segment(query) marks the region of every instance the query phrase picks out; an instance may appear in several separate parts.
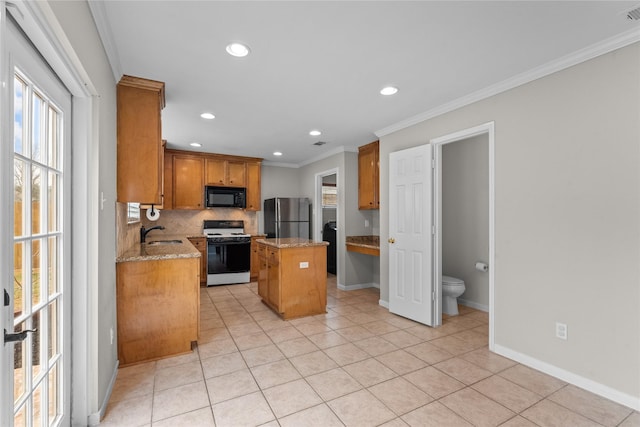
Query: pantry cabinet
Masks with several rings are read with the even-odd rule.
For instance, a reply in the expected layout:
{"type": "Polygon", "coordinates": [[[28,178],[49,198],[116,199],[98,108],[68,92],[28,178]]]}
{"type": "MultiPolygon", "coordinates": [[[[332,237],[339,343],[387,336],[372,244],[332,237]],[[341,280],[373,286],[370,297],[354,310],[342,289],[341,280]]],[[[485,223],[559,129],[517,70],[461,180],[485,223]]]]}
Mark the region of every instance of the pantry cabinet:
{"type": "Polygon", "coordinates": [[[162,82],[124,75],[117,85],[117,202],[138,202],[144,204],[162,205],[163,185],[163,152],[161,122],[161,111],[165,105],[164,83],[162,82]]]}
{"type": "Polygon", "coordinates": [[[366,210],[379,209],[379,141],[374,141],[372,143],[359,147],[358,160],[358,191],[359,209],[366,210]]]}

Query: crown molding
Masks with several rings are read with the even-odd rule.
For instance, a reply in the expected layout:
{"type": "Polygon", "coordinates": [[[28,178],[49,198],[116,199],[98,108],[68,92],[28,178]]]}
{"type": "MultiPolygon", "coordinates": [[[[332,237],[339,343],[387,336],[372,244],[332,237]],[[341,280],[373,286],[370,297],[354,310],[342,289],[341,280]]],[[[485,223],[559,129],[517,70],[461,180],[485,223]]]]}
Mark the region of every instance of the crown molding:
{"type": "Polygon", "coordinates": [[[353,152],[357,153],[358,151],[357,147],[347,146],[340,146],[299,163],[287,163],[281,162],[263,161],[262,164],[266,166],[272,166],[294,168],[300,168],[324,159],[339,153],[348,152],[353,152]]]}
{"type": "Polygon", "coordinates": [[[88,4],[101,40],[103,46],[110,64],[115,81],[118,82],[123,74],[118,52],[106,14],[106,10],[103,1],[95,1],[89,0],[88,4]]]}
{"type": "Polygon", "coordinates": [[[635,28],[592,45],[513,77],[442,105],[374,132],[377,137],[382,137],[444,114],[493,96],[581,63],[640,41],[640,28],[635,28]]]}

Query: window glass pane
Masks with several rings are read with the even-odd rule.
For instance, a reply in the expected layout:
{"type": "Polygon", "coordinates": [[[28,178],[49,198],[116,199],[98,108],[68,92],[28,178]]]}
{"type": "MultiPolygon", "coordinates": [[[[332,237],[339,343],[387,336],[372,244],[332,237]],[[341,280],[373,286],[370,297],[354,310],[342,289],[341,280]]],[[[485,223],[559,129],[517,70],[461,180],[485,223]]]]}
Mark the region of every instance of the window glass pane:
{"type": "MultiPolygon", "coordinates": [[[[16,342],[14,345],[14,405],[24,394],[27,381],[25,367],[27,366],[26,359],[27,352],[25,351],[26,341],[16,342]]],[[[21,332],[24,327],[24,322],[14,327],[14,332],[21,332]]]]}
{"type": "Polygon", "coordinates": [[[58,277],[58,237],[54,236],[48,239],[48,255],[47,260],[48,268],[47,266],[48,276],[48,294],[51,295],[57,292],[59,288],[58,277]]]}
{"type": "Polygon", "coordinates": [[[33,421],[32,426],[42,426],[42,414],[41,407],[43,396],[42,389],[44,385],[45,381],[42,381],[33,392],[33,421]]]}
{"type": "Polygon", "coordinates": [[[32,174],[31,181],[31,189],[32,227],[31,234],[37,234],[45,231],[41,222],[41,206],[43,169],[36,166],[32,166],[31,173],[32,174]]]}
{"type": "Polygon", "coordinates": [[[26,289],[24,285],[25,275],[25,265],[26,259],[23,258],[26,252],[24,249],[26,245],[22,242],[14,243],[14,288],[13,292],[14,312],[14,318],[19,317],[25,310],[26,297],[25,293],[26,289]]]}
{"type": "Polygon", "coordinates": [[[48,177],[49,178],[47,183],[48,187],[47,196],[48,201],[47,208],[47,213],[48,231],[51,232],[59,231],[58,205],[59,183],[58,174],[53,172],[49,172],[48,177]]]}
{"type": "Polygon", "coordinates": [[[16,414],[14,418],[14,427],[25,427],[27,426],[26,421],[26,407],[28,402],[25,402],[25,403],[21,408],[16,414]]]}
{"type": "Polygon", "coordinates": [[[33,103],[32,132],[32,147],[31,158],[36,161],[42,162],[44,158],[43,154],[46,134],[44,125],[46,118],[46,107],[45,102],[37,93],[32,96],[33,103]]]}
{"type": "Polygon", "coordinates": [[[42,354],[44,349],[41,349],[41,342],[44,342],[47,331],[41,328],[43,320],[43,315],[46,315],[46,310],[39,310],[33,314],[31,320],[32,320],[30,329],[37,331],[28,334],[27,339],[25,342],[30,341],[32,358],[32,379],[36,379],[37,377],[46,366],[46,355],[42,354]]]}
{"type": "Polygon", "coordinates": [[[24,113],[24,95],[26,91],[26,84],[20,79],[16,77],[14,79],[14,149],[15,153],[28,154],[24,152],[25,147],[24,144],[24,132],[25,130],[23,125],[24,113]]]}
{"type": "Polygon", "coordinates": [[[29,205],[24,203],[25,195],[25,187],[24,187],[26,167],[24,162],[16,158],[14,161],[14,236],[18,237],[23,235],[26,228],[24,222],[26,218],[25,211],[29,205]]]}
{"type": "Polygon", "coordinates": [[[58,338],[58,328],[59,326],[57,322],[58,318],[58,300],[54,299],[48,306],[48,340],[49,338],[48,347],[48,360],[52,360],[50,359],[57,354],[59,345],[58,338]]]}
{"type": "Polygon", "coordinates": [[[58,166],[58,143],[59,137],[58,133],[59,119],[59,114],[54,108],[50,107],[49,108],[48,135],[48,161],[47,163],[50,167],[55,168],[58,166]]]}
{"type": "Polygon", "coordinates": [[[331,186],[323,185],[322,190],[322,202],[323,206],[337,206],[337,186],[331,186]]]}
{"type": "Polygon", "coordinates": [[[31,277],[32,285],[31,289],[32,297],[32,306],[37,305],[41,300],[41,291],[40,287],[41,283],[41,266],[40,264],[43,259],[41,251],[42,245],[41,246],[42,241],[40,239],[32,240],[32,264],[31,277]]]}
{"type": "Polygon", "coordinates": [[[52,367],[49,373],[48,383],[49,391],[49,397],[48,414],[49,424],[50,426],[58,414],[58,408],[57,393],[59,385],[58,382],[58,363],[52,367]]]}

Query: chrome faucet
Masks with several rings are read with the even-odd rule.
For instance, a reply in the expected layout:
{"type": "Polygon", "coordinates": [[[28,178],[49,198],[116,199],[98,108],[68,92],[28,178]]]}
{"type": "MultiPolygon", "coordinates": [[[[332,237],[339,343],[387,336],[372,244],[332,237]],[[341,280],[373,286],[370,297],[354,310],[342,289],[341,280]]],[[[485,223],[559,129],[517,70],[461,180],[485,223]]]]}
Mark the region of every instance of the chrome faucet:
{"type": "Polygon", "coordinates": [[[164,226],[158,225],[145,230],[145,226],[141,226],[140,231],[140,243],[145,243],[146,235],[151,231],[155,229],[165,230],[164,229],[166,228],[164,226]]]}

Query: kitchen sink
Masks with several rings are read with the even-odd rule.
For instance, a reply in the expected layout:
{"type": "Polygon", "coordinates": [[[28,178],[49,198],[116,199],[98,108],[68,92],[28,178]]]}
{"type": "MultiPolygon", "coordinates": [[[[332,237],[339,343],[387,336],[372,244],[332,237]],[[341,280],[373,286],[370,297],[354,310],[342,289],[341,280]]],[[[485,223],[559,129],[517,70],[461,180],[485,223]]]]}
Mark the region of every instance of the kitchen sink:
{"type": "Polygon", "coordinates": [[[182,240],[155,240],[157,241],[152,241],[145,243],[148,245],[166,245],[181,244],[182,242],[182,240]]]}

